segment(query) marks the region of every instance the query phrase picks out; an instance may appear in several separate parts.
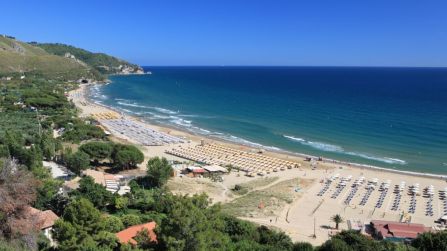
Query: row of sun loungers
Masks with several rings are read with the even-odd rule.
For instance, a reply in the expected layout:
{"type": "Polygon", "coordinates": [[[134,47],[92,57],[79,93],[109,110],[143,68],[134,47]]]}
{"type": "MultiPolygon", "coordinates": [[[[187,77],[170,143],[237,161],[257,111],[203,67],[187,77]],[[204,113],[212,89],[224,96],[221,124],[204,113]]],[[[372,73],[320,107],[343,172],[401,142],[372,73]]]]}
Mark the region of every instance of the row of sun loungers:
{"type": "Polygon", "coordinates": [[[351,178],[352,176],[348,178],[342,178],[340,182],[337,185],[336,189],[332,195],[331,197],[332,199],[336,199],[339,195],[344,189],[347,185],[347,183],[351,178]]]}
{"type": "Polygon", "coordinates": [[[392,206],[391,205],[391,210],[394,211],[395,211],[399,210],[400,206],[400,204],[402,197],[402,192],[404,191],[405,187],[405,182],[403,181],[398,185],[396,184],[393,192],[395,195],[392,206]]]}
{"type": "Polygon", "coordinates": [[[325,181],[325,185],[324,186],[317,195],[318,196],[323,196],[325,193],[329,188],[332,182],[332,180],[329,180],[329,179],[325,181]]]}
{"type": "Polygon", "coordinates": [[[263,176],[272,172],[284,171],[287,169],[297,168],[301,166],[298,163],[271,157],[256,153],[252,153],[214,144],[206,144],[204,145],[199,145],[192,147],[183,148],[180,146],[166,151],[166,153],[174,155],[183,158],[211,165],[213,164],[222,166],[226,166],[230,165],[235,168],[246,172],[250,176],[259,175],[263,176]]]}
{"type": "Polygon", "coordinates": [[[390,180],[386,180],[388,181],[382,183],[379,189],[380,192],[381,190],[381,193],[377,202],[375,206],[375,208],[381,208],[388,192],[391,180],[390,182],[390,180]]]}
{"type": "Polygon", "coordinates": [[[409,186],[409,193],[411,197],[410,199],[410,203],[408,212],[414,214],[416,210],[417,201],[416,196],[419,192],[419,184],[416,183],[416,184],[409,186]]]}
{"type": "Polygon", "coordinates": [[[424,189],[424,194],[428,197],[426,207],[425,215],[428,216],[433,216],[434,214],[433,205],[434,187],[435,186],[430,185],[424,189]]]}
{"type": "Polygon", "coordinates": [[[362,176],[355,180],[351,186],[352,188],[350,192],[344,202],[345,205],[349,205],[351,201],[354,197],[355,195],[358,191],[360,187],[364,182],[365,181],[365,177],[362,176]]]}
{"type": "Polygon", "coordinates": [[[412,196],[411,194],[410,204],[408,212],[414,214],[416,209],[417,199],[416,201],[416,196],[414,193],[412,196]]]}
{"type": "Polygon", "coordinates": [[[149,146],[159,146],[169,144],[173,144],[184,143],[184,140],[146,127],[143,125],[129,119],[121,118],[110,118],[108,119],[99,119],[99,122],[106,127],[111,131],[116,133],[121,134],[138,142],[144,145],[149,146]]]}
{"type": "MultiPolygon", "coordinates": [[[[366,191],[358,205],[364,206],[366,205],[374,190],[378,190],[380,193],[374,207],[378,209],[383,207],[383,204],[387,197],[391,184],[391,180],[387,180],[383,182],[378,187],[378,179],[375,178],[368,181],[365,185],[366,191]]],[[[395,184],[393,192],[394,196],[390,209],[393,211],[399,211],[401,202],[403,195],[406,191],[406,184],[403,180],[400,184],[395,184]]],[[[434,216],[434,187],[431,185],[423,189],[423,197],[427,198],[425,212],[425,216],[432,217],[434,216]]],[[[417,183],[408,187],[409,202],[408,213],[415,214],[417,206],[417,198],[421,195],[419,192],[419,185],[417,183]]],[[[356,194],[365,181],[365,177],[360,177],[354,181],[351,186],[351,190],[343,202],[345,205],[349,205],[356,194]]],[[[341,178],[335,189],[335,190],[331,196],[332,199],[336,199],[347,185],[347,182],[351,179],[351,175],[345,178],[341,178]]],[[[329,189],[334,180],[339,179],[339,174],[336,174],[326,180],[323,187],[317,195],[318,196],[323,196],[329,189]]],[[[442,214],[447,216],[447,186],[443,191],[439,191],[439,197],[442,202],[443,209],[442,214]]]]}
{"type": "Polygon", "coordinates": [[[367,187],[367,190],[362,199],[360,203],[358,204],[364,206],[368,201],[374,189],[373,187],[367,187]]]}
{"type": "Polygon", "coordinates": [[[442,199],[443,213],[445,215],[447,215],[447,202],[446,198],[447,192],[447,186],[444,190],[440,190],[439,193],[439,197],[441,201],[442,199]]]}
{"type": "Polygon", "coordinates": [[[359,189],[359,186],[355,185],[351,190],[344,202],[345,205],[349,205],[349,204],[359,189]]]}

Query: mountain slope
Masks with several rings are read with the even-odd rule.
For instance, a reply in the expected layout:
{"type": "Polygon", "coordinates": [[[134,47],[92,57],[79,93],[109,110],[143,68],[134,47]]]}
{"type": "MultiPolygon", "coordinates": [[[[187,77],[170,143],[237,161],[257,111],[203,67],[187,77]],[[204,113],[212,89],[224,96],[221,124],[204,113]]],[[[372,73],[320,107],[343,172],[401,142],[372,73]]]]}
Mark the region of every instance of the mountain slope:
{"type": "Polygon", "coordinates": [[[74,60],[50,54],[41,48],[33,46],[29,44],[8,37],[0,36],[0,73],[5,74],[17,72],[31,72],[44,75],[52,78],[69,79],[73,80],[81,78],[98,78],[99,74],[94,72],[86,65],[74,60]]]}
{"type": "Polygon", "coordinates": [[[98,71],[104,74],[115,74],[138,73],[143,73],[142,68],[137,65],[133,64],[109,55],[102,53],[95,53],[82,49],[73,46],[57,43],[31,43],[37,46],[52,54],[68,58],[79,60],[85,63],[89,66],[98,71]]]}

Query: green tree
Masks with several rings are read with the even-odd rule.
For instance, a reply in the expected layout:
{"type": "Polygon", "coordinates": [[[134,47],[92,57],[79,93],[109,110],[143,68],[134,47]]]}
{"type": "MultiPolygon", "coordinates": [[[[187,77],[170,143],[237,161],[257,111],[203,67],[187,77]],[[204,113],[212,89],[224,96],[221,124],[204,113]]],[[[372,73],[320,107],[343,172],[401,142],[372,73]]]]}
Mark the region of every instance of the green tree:
{"type": "Polygon", "coordinates": [[[114,147],[113,151],[111,155],[113,161],[115,165],[121,168],[127,169],[131,167],[135,167],[138,164],[142,163],[144,160],[144,154],[136,147],[132,145],[115,144],[114,147]]]}
{"type": "Polygon", "coordinates": [[[39,179],[39,185],[37,189],[38,194],[37,199],[34,206],[41,209],[45,209],[49,207],[52,200],[58,193],[61,186],[62,186],[63,181],[52,178],[50,171],[44,167],[37,167],[32,170],[35,177],[39,179]]]}
{"type": "Polygon", "coordinates": [[[138,243],[138,247],[144,250],[151,249],[149,248],[154,248],[156,245],[156,243],[151,240],[149,232],[146,228],[145,228],[138,232],[134,239],[138,243]]]}
{"type": "Polygon", "coordinates": [[[173,171],[172,167],[168,162],[166,158],[164,158],[154,157],[149,160],[147,164],[147,178],[150,185],[154,187],[161,187],[166,184],[173,171]]]}
{"type": "Polygon", "coordinates": [[[233,241],[238,241],[246,239],[254,240],[255,241],[259,241],[260,237],[260,233],[258,232],[256,227],[253,223],[246,221],[241,220],[231,216],[223,216],[222,218],[225,224],[224,227],[223,231],[226,233],[231,237],[233,241]]]}
{"type": "Polygon", "coordinates": [[[62,218],[57,221],[54,227],[53,234],[54,232],[54,237],[58,242],[58,250],[97,250],[96,246],[102,246],[102,248],[106,248],[110,246],[115,247],[115,239],[109,234],[104,233],[104,223],[100,211],[95,208],[91,202],[84,198],[80,198],[70,203],[65,210],[62,218]]]}
{"type": "Polygon", "coordinates": [[[101,223],[102,219],[100,211],[94,207],[92,203],[89,200],[82,198],[75,200],[68,205],[64,212],[62,219],[72,224],[78,231],[84,232],[91,235],[95,234],[103,229],[103,224],[101,223]]]}
{"type": "Polygon", "coordinates": [[[112,144],[107,142],[89,142],[80,146],[79,150],[84,152],[89,155],[91,159],[93,159],[96,164],[101,160],[105,159],[110,157],[112,152],[113,148],[112,144]]]}
{"type": "Polygon", "coordinates": [[[164,197],[160,198],[160,203],[166,207],[161,211],[167,215],[160,224],[162,227],[157,232],[157,238],[161,249],[174,250],[199,250],[222,249],[230,244],[231,238],[220,230],[224,228],[224,223],[219,216],[217,207],[206,208],[209,204],[209,199],[205,194],[201,195],[193,195],[192,197],[184,196],[174,196],[168,193],[164,197]]]}
{"type": "Polygon", "coordinates": [[[100,231],[97,235],[93,236],[94,241],[96,242],[96,246],[101,250],[113,250],[118,247],[118,238],[113,233],[104,231],[100,231]]]}
{"type": "Polygon", "coordinates": [[[113,203],[114,197],[112,193],[106,190],[104,186],[95,183],[92,177],[86,176],[81,179],[79,183],[79,188],[71,194],[88,199],[94,206],[101,209],[112,203],[113,203]]]}
{"type": "Polygon", "coordinates": [[[69,250],[75,247],[77,247],[78,238],[77,233],[77,229],[70,222],[59,219],[55,224],[53,227],[53,237],[58,241],[58,245],[59,249],[64,250],[69,250]]]}
{"type": "Polygon", "coordinates": [[[90,159],[89,155],[82,151],[77,151],[76,153],[66,156],[65,161],[68,168],[73,172],[79,175],[80,174],[82,170],[87,170],[90,164],[90,159]]]}
{"type": "Polygon", "coordinates": [[[112,215],[108,215],[104,220],[105,230],[109,232],[116,233],[124,229],[124,225],[120,218],[112,215]]]}
{"type": "Polygon", "coordinates": [[[402,250],[408,250],[404,246],[386,241],[377,241],[367,238],[363,235],[355,231],[342,231],[323,244],[318,250],[363,250],[367,251],[386,250],[391,250],[395,251],[402,250]]]}
{"type": "Polygon", "coordinates": [[[447,231],[445,230],[443,231],[437,232],[431,233],[433,232],[428,232],[420,234],[417,238],[412,241],[411,245],[419,250],[425,251],[436,250],[447,250],[447,231]]]}
{"type": "Polygon", "coordinates": [[[116,210],[126,210],[129,204],[129,199],[126,197],[120,196],[116,196],[114,199],[114,205],[116,210]]]}
{"type": "Polygon", "coordinates": [[[141,219],[138,215],[132,214],[126,214],[122,216],[121,215],[121,220],[125,227],[129,227],[135,225],[141,224],[142,223],[141,219]]]}
{"type": "Polygon", "coordinates": [[[9,149],[7,145],[0,145],[0,158],[9,158],[10,156],[10,154],[9,149]]]}
{"type": "Polygon", "coordinates": [[[54,140],[51,135],[49,135],[46,133],[42,135],[42,136],[40,144],[40,148],[42,149],[43,157],[44,155],[45,159],[50,160],[54,157],[56,150],[56,145],[54,140]]]}
{"type": "Polygon", "coordinates": [[[347,244],[343,240],[335,238],[333,238],[327,241],[316,250],[321,251],[356,251],[353,249],[347,244]]]}
{"type": "Polygon", "coordinates": [[[336,229],[339,229],[339,224],[343,222],[344,221],[342,217],[338,214],[334,215],[331,219],[336,225],[336,229]]]}
{"type": "Polygon", "coordinates": [[[289,250],[291,249],[293,244],[289,236],[282,232],[278,232],[271,230],[265,226],[261,226],[257,229],[260,233],[260,238],[259,243],[268,245],[269,246],[277,248],[280,250],[289,250]]]}
{"type": "Polygon", "coordinates": [[[314,249],[312,245],[313,244],[311,244],[307,242],[296,242],[298,243],[294,243],[293,246],[292,251],[313,251],[314,249]]]}

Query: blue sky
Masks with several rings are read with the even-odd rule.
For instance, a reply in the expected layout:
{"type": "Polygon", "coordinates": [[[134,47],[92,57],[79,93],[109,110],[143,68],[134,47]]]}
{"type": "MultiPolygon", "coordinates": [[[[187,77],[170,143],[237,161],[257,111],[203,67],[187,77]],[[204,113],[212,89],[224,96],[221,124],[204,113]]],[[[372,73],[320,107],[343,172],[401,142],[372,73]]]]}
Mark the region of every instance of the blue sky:
{"type": "Polygon", "coordinates": [[[362,1],[356,0],[262,1],[241,0],[203,1],[170,0],[149,1],[26,1],[14,0],[1,3],[0,33],[7,33],[25,41],[62,42],[97,52],[105,52],[142,65],[288,65],[311,66],[447,66],[447,1],[386,0],[362,1]]]}

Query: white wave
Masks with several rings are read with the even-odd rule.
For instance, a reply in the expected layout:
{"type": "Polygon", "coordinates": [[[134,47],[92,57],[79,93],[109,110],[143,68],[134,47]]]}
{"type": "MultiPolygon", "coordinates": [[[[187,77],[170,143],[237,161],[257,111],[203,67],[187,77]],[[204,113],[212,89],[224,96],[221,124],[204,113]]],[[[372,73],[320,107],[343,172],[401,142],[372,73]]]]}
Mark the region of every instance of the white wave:
{"type": "Polygon", "coordinates": [[[178,125],[186,127],[191,127],[191,125],[192,121],[186,120],[173,116],[171,116],[171,118],[170,122],[175,124],[178,125]]]}
{"type": "Polygon", "coordinates": [[[339,146],[326,143],[320,142],[306,141],[301,144],[312,146],[311,147],[324,151],[333,152],[344,152],[344,150],[343,148],[339,146]]]}
{"type": "Polygon", "coordinates": [[[151,108],[162,113],[169,114],[177,114],[179,113],[168,109],[157,107],[153,107],[151,108]]]}
{"type": "Polygon", "coordinates": [[[134,107],[138,108],[149,109],[157,111],[161,113],[168,114],[177,114],[179,113],[168,109],[167,109],[159,107],[147,106],[141,105],[137,103],[132,103],[128,102],[118,101],[117,104],[124,106],[134,107]]]}
{"type": "Polygon", "coordinates": [[[283,135],[283,137],[287,138],[293,141],[298,142],[303,145],[309,146],[316,149],[329,152],[334,152],[348,155],[355,156],[367,159],[373,160],[390,164],[396,164],[405,165],[407,162],[404,160],[399,159],[395,158],[385,157],[381,157],[364,153],[355,152],[349,151],[344,151],[343,147],[322,142],[317,142],[306,140],[302,138],[297,137],[288,135],[283,135]]]}
{"type": "Polygon", "coordinates": [[[207,134],[207,135],[211,134],[211,131],[198,127],[193,127],[193,128],[198,130],[200,133],[207,134]]]}
{"type": "Polygon", "coordinates": [[[374,160],[390,164],[396,164],[405,165],[407,161],[395,158],[383,157],[381,157],[375,156],[363,153],[351,152],[344,152],[347,154],[352,156],[356,156],[361,157],[367,159],[374,160]]]}
{"type": "Polygon", "coordinates": [[[151,118],[156,119],[166,120],[167,119],[171,119],[171,116],[162,115],[152,112],[143,112],[143,114],[148,114],[152,116],[148,116],[151,118]]]}
{"type": "Polygon", "coordinates": [[[132,107],[141,108],[151,109],[151,107],[141,105],[135,104],[137,103],[132,103],[128,102],[118,101],[117,104],[124,106],[132,107]]]}
{"type": "Polygon", "coordinates": [[[119,110],[132,114],[134,114],[134,112],[130,110],[123,108],[118,108],[119,110]]]}
{"type": "Polygon", "coordinates": [[[296,137],[287,135],[284,135],[282,136],[292,140],[300,142],[305,142],[305,140],[301,138],[296,137]]]}
{"type": "Polygon", "coordinates": [[[333,152],[342,152],[344,151],[342,147],[335,145],[330,144],[322,142],[313,141],[309,141],[302,138],[286,135],[282,135],[285,137],[291,140],[296,141],[304,145],[310,146],[316,149],[324,151],[333,152]]]}

